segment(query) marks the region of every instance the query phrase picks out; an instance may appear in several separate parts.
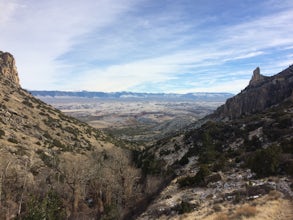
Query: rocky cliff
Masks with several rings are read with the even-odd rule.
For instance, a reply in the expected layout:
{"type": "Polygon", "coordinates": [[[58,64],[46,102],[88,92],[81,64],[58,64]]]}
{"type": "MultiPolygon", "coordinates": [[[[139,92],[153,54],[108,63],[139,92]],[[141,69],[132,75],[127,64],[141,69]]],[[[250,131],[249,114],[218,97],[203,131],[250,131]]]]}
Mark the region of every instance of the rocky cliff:
{"type": "Polygon", "coordinates": [[[232,119],[237,118],[242,115],[254,113],[261,111],[267,108],[282,102],[287,99],[292,98],[293,86],[293,65],[292,65],[278,74],[270,77],[266,77],[260,74],[259,68],[255,69],[252,77],[249,84],[242,92],[235,96],[227,100],[225,104],[219,107],[211,117],[213,118],[224,119],[222,118],[232,119]]]}
{"type": "Polygon", "coordinates": [[[0,51],[0,76],[1,78],[5,78],[9,80],[16,85],[20,86],[19,85],[19,79],[17,69],[15,63],[14,57],[9,53],[0,51]]]}
{"type": "Polygon", "coordinates": [[[114,215],[104,207],[114,207],[120,210],[112,219],[119,219],[138,201],[132,198],[139,198],[142,194],[138,189],[136,179],[140,177],[140,171],[131,165],[131,156],[129,151],[121,147],[127,147],[126,143],[108,136],[101,131],[66,115],[32,96],[20,86],[13,56],[8,53],[0,52],[0,219],[98,219],[114,215]]]}

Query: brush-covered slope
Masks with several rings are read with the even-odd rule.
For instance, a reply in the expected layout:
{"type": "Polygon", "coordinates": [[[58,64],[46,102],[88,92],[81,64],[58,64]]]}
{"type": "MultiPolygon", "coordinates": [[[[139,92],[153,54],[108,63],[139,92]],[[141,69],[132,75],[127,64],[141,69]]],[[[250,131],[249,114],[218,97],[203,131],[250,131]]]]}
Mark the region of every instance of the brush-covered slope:
{"type": "MultiPolygon", "coordinates": [[[[221,120],[213,115],[206,118],[195,128],[191,128],[176,136],[159,141],[152,147],[144,152],[138,160],[138,164],[147,172],[160,174],[165,173],[173,173],[175,177],[156,199],[144,214],[140,215],[140,219],[194,219],[195,215],[199,219],[239,219],[243,217],[254,219],[288,219],[293,218],[292,208],[293,190],[292,178],[293,170],[293,101],[290,97],[292,90],[292,85],[288,81],[283,83],[270,99],[274,100],[274,105],[264,106],[253,114],[251,109],[246,106],[239,117],[230,120],[221,120]],[[282,95],[285,91],[289,91],[286,95],[282,95]]],[[[292,72],[290,68],[271,78],[262,78],[255,84],[249,85],[244,93],[254,95],[256,91],[261,94],[259,87],[263,91],[275,85],[274,79],[280,80],[280,76],[290,79],[292,72]],[[262,82],[265,87],[261,86],[262,82]]],[[[242,93],[231,100],[238,100],[237,103],[245,103],[247,96],[242,93]]],[[[257,97],[261,100],[267,100],[266,95],[257,97]]],[[[224,119],[230,115],[222,114],[224,119]]]]}
{"type": "Polygon", "coordinates": [[[118,219],[122,217],[128,210],[140,197],[139,185],[135,182],[140,172],[131,165],[130,152],[121,148],[118,141],[108,137],[100,131],[63,114],[50,106],[35,98],[20,87],[14,60],[12,54],[0,52],[0,219],[11,219],[15,218],[26,219],[98,219],[102,216],[111,216],[118,219]]]}

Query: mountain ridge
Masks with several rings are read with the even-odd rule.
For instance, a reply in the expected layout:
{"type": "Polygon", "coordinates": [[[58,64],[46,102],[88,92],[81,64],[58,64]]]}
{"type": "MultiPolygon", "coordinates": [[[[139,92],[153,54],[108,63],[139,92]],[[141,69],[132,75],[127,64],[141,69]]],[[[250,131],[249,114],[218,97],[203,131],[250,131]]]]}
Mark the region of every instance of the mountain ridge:
{"type": "Polygon", "coordinates": [[[247,87],[238,94],[233,97],[228,99],[225,104],[219,107],[211,117],[213,118],[224,119],[222,118],[230,119],[237,118],[244,114],[250,114],[254,113],[259,112],[265,109],[281,102],[287,99],[292,99],[293,95],[293,65],[290,65],[289,67],[274,76],[268,77],[261,76],[259,72],[259,68],[255,69],[253,74],[252,79],[247,87]]]}
{"type": "Polygon", "coordinates": [[[74,97],[89,98],[112,99],[169,99],[193,100],[198,101],[224,101],[228,98],[232,97],[234,94],[221,92],[217,93],[198,92],[192,93],[181,94],[171,93],[160,93],[126,92],[109,92],[111,93],[104,92],[82,91],[73,92],[73,91],[67,92],[69,91],[50,91],[30,90],[29,92],[35,96],[40,98],[45,97],[52,97],[56,98],[61,97],[74,97]]]}

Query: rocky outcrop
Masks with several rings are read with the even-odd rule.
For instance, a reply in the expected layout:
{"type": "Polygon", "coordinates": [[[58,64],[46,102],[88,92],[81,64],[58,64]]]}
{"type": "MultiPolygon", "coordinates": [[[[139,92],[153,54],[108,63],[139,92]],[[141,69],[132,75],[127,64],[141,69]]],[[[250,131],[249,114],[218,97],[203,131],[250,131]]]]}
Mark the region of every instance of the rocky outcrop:
{"type": "Polygon", "coordinates": [[[260,74],[260,68],[258,67],[253,71],[253,75],[249,83],[250,86],[254,86],[261,82],[263,82],[267,77],[260,74]]]}
{"type": "Polygon", "coordinates": [[[14,57],[9,53],[0,51],[0,76],[1,78],[5,78],[7,79],[16,85],[19,86],[19,79],[17,69],[15,63],[14,57]]]}
{"type": "Polygon", "coordinates": [[[242,92],[235,96],[227,100],[225,104],[219,107],[209,118],[224,119],[234,119],[239,117],[242,115],[254,113],[259,112],[267,108],[280,103],[288,99],[292,99],[293,89],[293,65],[276,75],[269,77],[262,76],[258,68],[254,70],[252,78],[249,84],[242,92]]]}

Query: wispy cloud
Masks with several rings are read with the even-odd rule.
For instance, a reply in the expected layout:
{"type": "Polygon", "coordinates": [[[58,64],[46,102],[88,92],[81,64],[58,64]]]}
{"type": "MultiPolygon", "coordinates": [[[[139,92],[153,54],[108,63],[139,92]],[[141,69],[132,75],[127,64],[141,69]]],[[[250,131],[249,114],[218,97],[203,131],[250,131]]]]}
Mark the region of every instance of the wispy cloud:
{"type": "Polygon", "coordinates": [[[111,0],[91,1],[93,0],[77,1],[72,2],[68,0],[62,1],[53,0],[51,1],[35,1],[31,0],[25,1],[18,1],[16,0],[11,3],[1,3],[1,11],[8,11],[6,20],[4,20],[0,26],[1,36],[0,34],[1,49],[6,50],[12,53],[16,56],[20,73],[23,85],[29,88],[53,87],[61,74],[58,70],[64,65],[56,60],[58,57],[67,52],[81,39],[78,38],[95,28],[101,28],[111,24],[112,21],[117,19],[132,5],[132,1],[123,0],[118,2],[111,0]]]}
{"type": "Polygon", "coordinates": [[[184,0],[179,2],[146,0],[141,1],[127,0],[110,0],[60,1],[54,0],[45,2],[29,0],[25,1],[15,0],[8,4],[0,0],[0,8],[6,10],[6,16],[0,14],[0,34],[1,49],[10,51],[16,56],[22,83],[26,88],[39,89],[50,89],[118,91],[125,90],[147,91],[152,90],[170,92],[197,91],[221,91],[238,92],[246,85],[254,68],[260,65],[265,73],[272,74],[292,61],[293,30],[293,6],[292,1],[263,1],[253,2],[248,0],[240,3],[232,3],[228,1],[215,2],[208,0],[195,2],[190,0],[184,0]]]}

